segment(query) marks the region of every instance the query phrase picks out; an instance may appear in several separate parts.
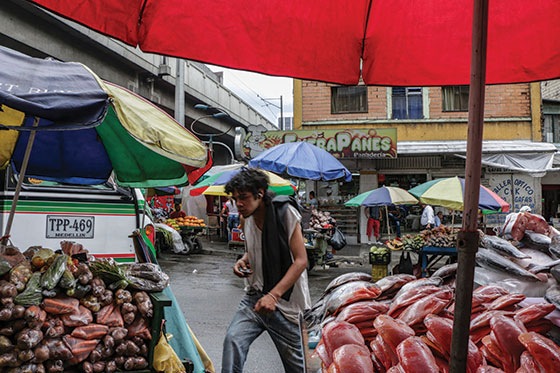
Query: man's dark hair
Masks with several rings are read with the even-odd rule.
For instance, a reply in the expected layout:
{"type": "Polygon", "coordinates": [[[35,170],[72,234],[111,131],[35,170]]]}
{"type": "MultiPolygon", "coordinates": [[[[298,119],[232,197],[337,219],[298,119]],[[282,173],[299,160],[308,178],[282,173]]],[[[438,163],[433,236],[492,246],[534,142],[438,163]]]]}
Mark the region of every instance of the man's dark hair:
{"type": "Polygon", "coordinates": [[[252,193],[255,198],[261,188],[266,194],[268,187],[269,180],[267,176],[262,172],[256,169],[250,168],[243,168],[225,185],[225,193],[229,194],[233,194],[234,191],[241,192],[248,192],[252,193]]]}
{"type": "Polygon", "coordinates": [[[310,191],[309,193],[309,197],[315,197],[315,192],[314,191],[310,191]]]}

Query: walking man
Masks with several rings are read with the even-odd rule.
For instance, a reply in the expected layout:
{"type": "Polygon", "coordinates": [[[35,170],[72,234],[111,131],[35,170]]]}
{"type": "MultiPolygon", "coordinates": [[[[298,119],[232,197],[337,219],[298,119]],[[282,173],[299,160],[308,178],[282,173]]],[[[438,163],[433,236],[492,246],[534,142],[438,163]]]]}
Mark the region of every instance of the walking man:
{"type": "Polygon", "coordinates": [[[297,203],[293,197],[282,196],[272,199],[268,192],[268,178],[261,172],[254,169],[244,169],[232,178],[225,188],[226,193],[231,194],[242,217],[242,225],[245,236],[246,252],[235,264],[233,268],[234,274],[245,279],[247,292],[243,298],[226,333],[223,349],[222,362],[222,373],[242,372],[250,345],[262,332],[267,331],[277,347],[286,372],[303,372],[303,360],[298,323],[298,314],[311,306],[306,270],[307,258],[300,224],[301,216],[298,210],[297,203]]]}
{"type": "Polygon", "coordinates": [[[230,197],[226,203],[225,203],[221,213],[222,221],[224,220],[224,217],[227,217],[227,222],[228,240],[232,241],[231,240],[232,229],[239,227],[240,220],[238,210],[235,201],[230,197]]]}

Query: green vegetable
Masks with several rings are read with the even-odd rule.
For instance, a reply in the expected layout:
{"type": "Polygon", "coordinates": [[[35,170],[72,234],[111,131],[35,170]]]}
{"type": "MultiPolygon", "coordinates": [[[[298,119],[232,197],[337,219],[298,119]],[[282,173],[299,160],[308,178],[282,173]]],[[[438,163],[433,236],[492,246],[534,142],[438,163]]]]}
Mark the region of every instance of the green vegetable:
{"type": "Polygon", "coordinates": [[[171,232],[161,228],[157,228],[156,230],[157,234],[161,234],[163,243],[167,246],[172,247],[174,246],[173,240],[173,236],[171,232]]]}
{"type": "Polygon", "coordinates": [[[58,255],[54,260],[47,270],[44,273],[41,278],[41,287],[48,290],[53,290],[57,285],[64,273],[66,269],[67,259],[68,259],[67,255],[58,255]]]}
{"type": "Polygon", "coordinates": [[[95,277],[101,278],[108,286],[112,290],[115,288],[121,288],[125,287],[130,283],[128,278],[126,274],[126,270],[122,267],[116,264],[106,260],[97,260],[90,264],[90,269],[95,277]],[[114,283],[120,283],[112,286],[113,288],[110,286],[114,283]]]}
{"type": "Polygon", "coordinates": [[[70,270],[66,269],[63,273],[59,283],[59,286],[65,289],[71,289],[75,288],[76,284],[76,281],[73,275],[70,270]]]}
{"type": "MultiPolygon", "coordinates": [[[[86,296],[92,289],[91,285],[83,285],[79,283],[75,286],[74,293],[72,296],[75,298],[80,299],[86,296]]],[[[66,294],[69,295],[70,297],[70,294],[66,294]]]]}
{"type": "Polygon", "coordinates": [[[25,290],[14,298],[14,303],[28,307],[34,305],[39,305],[43,299],[41,285],[40,287],[41,273],[37,272],[33,273],[31,277],[27,283],[25,290]]]}
{"type": "Polygon", "coordinates": [[[129,281],[127,280],[119,280],[119,281],[112,283],[109,285],[109,289],[115,291],[115,290],[124,289],[129,285],[129,281]]]}
{"type": "Polygon", "coordinates": [[[7,273],[11,270],[12,267],[11,266],[6,260],[2,259],[0,259],[0,276],[1,276],[7,273]]]}

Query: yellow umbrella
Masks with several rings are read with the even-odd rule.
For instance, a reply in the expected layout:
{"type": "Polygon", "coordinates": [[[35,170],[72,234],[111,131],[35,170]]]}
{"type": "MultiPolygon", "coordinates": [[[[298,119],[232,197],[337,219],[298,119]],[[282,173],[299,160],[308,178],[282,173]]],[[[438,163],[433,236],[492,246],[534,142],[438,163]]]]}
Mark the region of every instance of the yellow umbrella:
{"type": "MultiPolygon", "coordinates": [[[[236,169],[217,174],[215,179],[212,180],[208,179],[209,183],[207,181],[203,181],[199,187],[195,186],[191,191],[191,195],[199,194],[201,193],[197,193],[197,188],[200,192],[200,189],[205,188],[201,194],[207,195],[228,196],[225,192],[225,186],[232,177],[240,171],[240,169],[236,169]]],[[[263,170],[259,170],[262,172],[269,178],[269,188],[278,195],[293,195],[295,192],[295,188],[291,183],[291,182],[271,172],[263,170]]],[[[210,177],[214,179],[214,176],[210,177]]]]}

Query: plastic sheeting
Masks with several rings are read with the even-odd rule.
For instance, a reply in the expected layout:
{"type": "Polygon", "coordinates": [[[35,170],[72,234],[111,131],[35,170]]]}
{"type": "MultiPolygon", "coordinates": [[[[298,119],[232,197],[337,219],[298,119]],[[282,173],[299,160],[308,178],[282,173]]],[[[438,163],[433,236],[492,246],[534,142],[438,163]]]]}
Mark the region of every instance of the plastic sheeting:
{"type": "MultiPolygon", "coordinates": [[[[482,164],[488,166],[508,169],[514,171],[527,173],[534,177],[542,177],[549,171],[560,171],[560,168],[553,168],[553,164],[555,153],[553,152],[532,152],[528,153],[507,153],[485,154],[482,155],[482,164]]],[[[458,157],[465,159],[465,155],[455,155],[458,157]]]]}
{"type": "Polygon", "coordinates": [[[201,359],[180,306],[171,289],[170,285],[162,292],[171,299],[172,305],[164,309],[166,332],[171,334],[175,337],[168,342],[181,359],[188,358],[194,362],[194,373],[205,373],[205,367],[201,359]]]}

